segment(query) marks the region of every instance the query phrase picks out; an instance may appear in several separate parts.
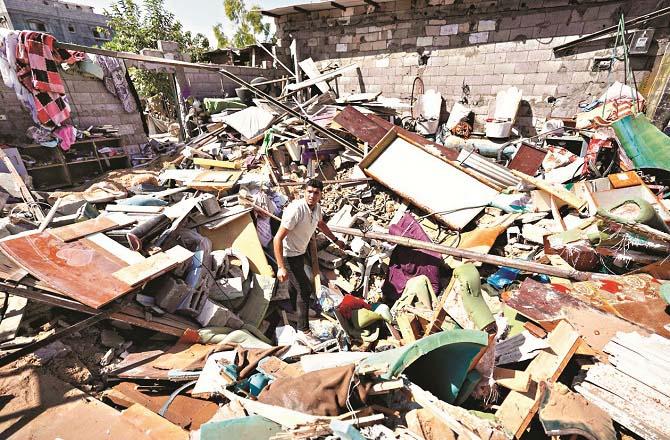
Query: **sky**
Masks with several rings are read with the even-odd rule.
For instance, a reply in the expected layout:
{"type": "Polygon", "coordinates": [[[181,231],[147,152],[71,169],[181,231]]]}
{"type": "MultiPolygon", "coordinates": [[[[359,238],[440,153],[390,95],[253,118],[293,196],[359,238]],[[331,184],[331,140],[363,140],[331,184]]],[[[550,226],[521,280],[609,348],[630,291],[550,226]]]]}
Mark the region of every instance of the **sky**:
{"type": "MultiPolygon", "coordinates": [[[[183,25],[185,30],[189,30],[193,33],[201,33],[208,37],[211,46],[215,46],[215,39],[211,28],[218,23],[224,23],[224,31],[226,22],[224,15],[223,4],[223,0],[165,0],[166,8],[172,12],[183,25]]],[[[93,6],[98,13],[102,13],[104,9],[117,2],[114,0],[69,0],[73,2],[93,6]]],[[[256,4],[266,9],[289,3],[291,2],[287,0],[256,0],[252,2],[247,1],[248,4],[256,4]]],[[[294,1],[295,4],[303,3],[300,1],[294,1]]],[[[232,36],[232,32],[227,32],[229,36],[232,36]]]]}

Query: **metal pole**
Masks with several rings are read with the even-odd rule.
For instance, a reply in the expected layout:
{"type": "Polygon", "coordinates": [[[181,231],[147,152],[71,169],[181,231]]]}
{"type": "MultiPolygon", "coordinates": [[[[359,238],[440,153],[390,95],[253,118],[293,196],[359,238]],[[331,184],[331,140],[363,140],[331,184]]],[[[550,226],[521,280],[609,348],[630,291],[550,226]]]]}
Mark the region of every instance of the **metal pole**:
{"type": "MultiPolygon", "coordinates": [[[[585,36],[564,44],[557,46],[552,49],[555,51],[560,51],[604,35],[610,34],[618,29],[618,24],[585,36]]],[[[666,15],[670,14],[670,6],[651,13],[632,19],[624,23],[625,26],[629,26],[666,15]]]]}

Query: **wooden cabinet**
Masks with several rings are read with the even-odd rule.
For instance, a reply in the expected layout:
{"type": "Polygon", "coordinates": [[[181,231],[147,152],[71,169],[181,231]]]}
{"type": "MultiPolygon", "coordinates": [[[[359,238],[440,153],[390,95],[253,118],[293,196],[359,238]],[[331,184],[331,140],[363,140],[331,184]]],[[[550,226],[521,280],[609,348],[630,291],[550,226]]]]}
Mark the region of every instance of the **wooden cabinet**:
{"type": "Polygon", "coordinates": [[[32,177],[34,188],[38,190],[48,190],[81,184],[87,180],[94,178],[110,170],[126,168],[130,166],[129,158],[125,153],[113,155],[106,154],[104,148],[111,148],[120,151],[120,138],[95,138],[75,142],[68,151],[64,152],[58,147],[50,148],[39,145],[28,145],[20,148],[28,174],[32,177]],[[30,161],[25,160],[25,156],[30,157],[30,161]]]}

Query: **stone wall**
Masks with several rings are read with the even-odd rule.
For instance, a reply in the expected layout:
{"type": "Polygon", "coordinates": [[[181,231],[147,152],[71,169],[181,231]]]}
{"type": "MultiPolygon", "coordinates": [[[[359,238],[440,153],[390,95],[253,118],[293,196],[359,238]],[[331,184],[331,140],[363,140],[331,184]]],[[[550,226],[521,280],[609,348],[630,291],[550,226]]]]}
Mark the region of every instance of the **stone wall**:
{"type": "MultiPolygon", "coordinates": [[[[239,87],[236,83],[218,73],[206,70],[189,68],[185,70],[187,83],[192,95],[199,98],[210,97],[236,96],[235,89],[239,87]]],[[[245,81],[249,82],[255,78],[263,77],[269,80],[275,79],[281,77],[281,72],[276,69],[266,69],[232,65],[224,67],[227,71],[240,77],[245,81]]]]}
{"type": "MultiPolygon", "coordinates": [[[[360,68],[338,79],[336,85],[340,92],[382,92],[386,96],[409,99],[415,76],[422,79],[426,89],[435,89],[442,93],[448,108],[462,98],[464,86],[469,86],[468,99],[476,115],[476,128],[480,129],[487,116],[492,115],[495,93],[514,85],[522,89],[524,98],[516,122],[525,134],[533,133],[533,127],[545,118],[574,116],[578,103],[598,97],[611,81],[623,79],[623,64],[617,62],[612,72],[598,70],[596,59],[610,56],[613,39],[605,39],[581,45],[567,52],[555,54],[552,47],[616,24],[621,11],[629,19],[667,6],[667,1],[649,0],[621,1],[601,0],[519,0],[497,1],[455,0],[399,0],[374,6],[363,6],[314,12],[289,14],[276,18],[279,40],[285,57],[292,39],[296,38],[300,60],[311,56],[322,68],[335,62],[342,67],[356,62],[360,68]],[[547,102],[549,97],[558,98],[553,104],[547,102]]],[[[650,22],[649,27],[656,27],[655,40],[648,55],[630,56],[638,86],[644,86],[654,66],[660,59],[658,51],[668,40],[668,16],[650,22]]]]}
{"type": "MultiPolygon", "coordinates": [[[[66,93],[72,109],[72,124],[84,130],[92,125],[104,125],[109,124],[119,129],[119,133],[124,147],[131,152],[136,146],[147,141],[139,112],[126,113],[117,97],[108,92],[102,81],[84,77],[78,74],[71,74],[63,73],[62,77],[65,83],[66,93]]],[[[0,120],[0,142],[16,145],[33,143],[25,135],[27,128],[35,125],[28,111],[21,106],[13,90],[7,88],[4,84],[0,84],[0,114],[6,115],[6,120],[0,120]]]]}

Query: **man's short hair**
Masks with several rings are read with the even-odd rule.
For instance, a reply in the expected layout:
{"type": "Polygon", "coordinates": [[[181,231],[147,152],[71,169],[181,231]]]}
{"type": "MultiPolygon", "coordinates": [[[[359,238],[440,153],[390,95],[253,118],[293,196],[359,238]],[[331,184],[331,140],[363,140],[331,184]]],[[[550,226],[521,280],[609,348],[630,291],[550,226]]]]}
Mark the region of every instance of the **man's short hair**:
{"type": "Polygon", "coordinates": [[[316,188],[322,191],[323,191],[323,183],[321,180],[315,179],[309,179],[306,183],[306,187],[311,187],[316,188]]]}

